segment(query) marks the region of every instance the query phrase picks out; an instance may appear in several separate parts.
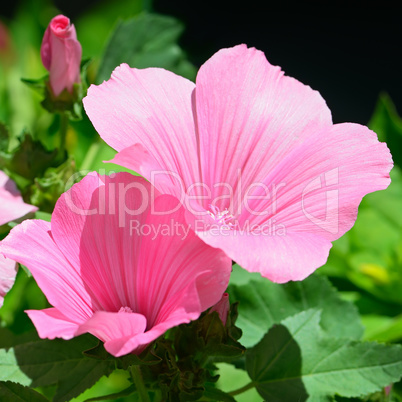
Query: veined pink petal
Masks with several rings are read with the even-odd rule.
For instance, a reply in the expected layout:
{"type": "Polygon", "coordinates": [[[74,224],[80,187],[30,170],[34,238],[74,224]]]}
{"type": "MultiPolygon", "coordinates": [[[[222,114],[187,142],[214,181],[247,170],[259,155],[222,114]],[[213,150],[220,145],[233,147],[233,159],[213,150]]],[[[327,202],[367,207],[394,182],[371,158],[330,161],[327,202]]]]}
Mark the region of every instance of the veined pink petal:
{"type": "Polygon", "coordinates": [[[140,144],[135,144],[123,149],[121,152],[117,153],[113,159],[108,162],[123,166],[132,170],[146,178],[148,178],[159,191],[165,194],[170,194],[175,196],[181,201],[185,192],[183,181],[176,172],[167,170],[162,168],[144,147],[140,144]]]}
{"type": "Polygon", "coordinates": [[[0,308],[2,307],[5,295],[10,290],[14,283],[16,275],[16,264],[13,260],[3,257],[5,256],[0,255],[0,308]]]}
{"type": "Polygon", "coordinates": [[[80,326],[76,334],[79,335],[88,332],[105,342],[105,348],[108,352],[117,357],[124,355],[136,350],[139,346],[136,341],[136,335],[143,334],[146,328],[147,320],[143,315],[135,313],[97,311],[90,319],[80,326]]]}
{"type": "Polygon", "coordinates": [[[95,173],[90,173],[67,192],[61,195],[56,204],[52,217],[52,235],[59,246],[66,259],[71,263],[73,268],[80,270],[80,245],[83,227],[87,216],[106,212],[105,205],[106,201],[101,189],[104,183],[101,177],[95,173]],[[97,191],[98,200],[94,200],[94,191],[97,191]]]}
{"type": "Polygon", "coordinates": [[[154,204],[155,214],[149,214],[145,224],[160,230],[161,240],[157,243],[151,234],[142,237],[142,247],[138,262],[142,269],[138,271],[137,293],[139,302],[138,311],[143,312],[151,323],[158,323],[163,320],[179,306],[183,306],[188,313],[202,311],[214,304],[219,300],[227,286],[231,270],[231,262],[222,251],[207,247],[199,240],[185,220],[185,211],[183,207],[178,208],[178,199],[168,195],[162,195],[156,199],[154,204]],[[189,284],[197,287],[190,291],[188,289],[189,284]],[[155,314],[158,310],[164,318],[155,314]],[[155,267],[152,270],[144,267],[155,267]],[[144,283],[150,286],[139,286],[144,283]]]}
{"type": "Polygon", "coordinates": [[[120,173],[117,180],[92,174],[87,176],[60,197],[54,211],[52,221],[52,233],[61,250],[69,261],[74,261],[74,266],[80,267],[80,274],[92,299],[95,310],[118,311],[123,306],[129,306],[135,303],[135,295],[127,284],[135,282],[137,253],[141,243],[141,237],[137,236],[132,227],[134,222],[139,221],[139,226],[146,217],[147,212],[151,204],[151,196],[155,197],[159,192],[151,193],[151,185],[140,177],[136,177],[128,173],[120,173]]]}
{"type": "Polygon", "coordinates": [[[277,188],[275,199],[261,200],[249,204],[249,212],[242,215],[243,223],[247,220],[262,225],[270,220],[275,222],[276,226],[281,225],[290,231],[316,234],[332,241],[338,238],[353,226],[356,219],[358,206],[363,196],[374,191],[385,189],[390,183],[389,173],[393,165],[391,155],[385,143],[379,143],[376,134],[365,127],[357,124],[346,123],[334,125],[313,135],[297,147],[272,170],[263,183],[268,186],[277,188]],[[261,214],[262,211],[267,211],[268,215],[261,214]]]}
{"type": "Polygon", "coordinates": [[[24,202],[15,184],[4,172],[0,171],[0,200],[1,204],[0,211],[0,225],[2,225],[36,211],[37,207],[24,203],[24,202]]]}
{"type": "MultiPolygon", "coordinates": [[[[192,183],[198,180],[198,175],[197,147],[191,105],[191,100],[194,84],[188,80],[163,69],[151,68],[143,70],[131,69],[125,63],[115,69],[110,80],[98,86],[92,85],[83,101],[85,109],[95,127],[105,141],[116,150],[120,151],[137,143],[141,144],[155,163],[163,169],[176,173],[186,183],[192,183]],[[189,159],[189,155],[195,156],[189,159]]],[[[140,163],[138,167],[131,167],[137,172],[141,169],[141,161],[137,157],[135,161],[140,163]]]]}
{"type": "Polygon", "coordinates": [[[91,301],[77,270],[70,265],[53,240],[50,228],[51,226],[49,222],[37,220],[26,220],[19,225],[13,228],[10,233],[0,244],[0,253],[3,253],[6,257],[16,261],[28,267],[39,286],[45,294],[49,302],[63,314],[71,320],[77,322],[81,322],[88,318],[92,313],[91,301]]]}
{"type": "MultiPolygon", "coordinates": [[[[331,113],[319,93],[290,77],[285,76],[279,67],[269,65],[263,52],[240,45],[229,49],[222,49],[209,59],[200,69],[197,76],[195,96],[196,112],[196,126],[200,147],[199,155],[203,182],[214,188],[212,198],[225,194],[226,187],[215,185],[219,183],[226,183],[230,185],[233,192],[231,209],[237,210],[237,194],[240,181],[243,188],[247,188],[250,184],[262,181],[290,151],[313,133],[322,128],[332,126],[331,113]]],[[[221,201],[217,206],[222,209],[231,207],[221,201]]]]}
{"type": "Polygon", "coordinates": [[[55,308],[49,308],[42,310],[27,310],[26,312],[36,327],[40,338],[44,339],[46,338],[51,339],[60,338],[68,340],[74,337],[79,328],[79,324],[71,320],[55,308]]]}
{"type": "Polygon", "coordinates": [[[214,247],[219,247],[223,250],[242,267],[247,267],[250,272],[257,272],[274,282],[283,283],[290,281],[303,280],[326,262],[332,244],[325,238],[309,233],[282,232],[278,230],[277,233],[270,233],[269,228],[265,228],[265,233],[229,230],[225,234],[220,236],[212,231],[199,232],[198,235],[208,244],[214,247]]]}

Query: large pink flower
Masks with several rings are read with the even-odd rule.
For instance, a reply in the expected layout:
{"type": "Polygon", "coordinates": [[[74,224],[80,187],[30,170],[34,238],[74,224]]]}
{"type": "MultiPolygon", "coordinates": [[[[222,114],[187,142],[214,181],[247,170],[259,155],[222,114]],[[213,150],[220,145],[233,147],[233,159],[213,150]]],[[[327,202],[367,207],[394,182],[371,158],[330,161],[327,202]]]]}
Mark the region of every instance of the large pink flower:
{"type": "MultiPolygon", "coordinates": [[[[17,219],[37,210],[37,207],[24,203],[24,202],[15,184],[4,172],[0,171],[0,226],[17,219]]],[[[12,286],[14,284],[16,273],[16,262],[0,256],[0,308],[3,304],[4,296],[12,286]]]]}
{"type": "Polygon", "coordinates": [[[160,191],[181,198],[195,217],[194,225],[196,232],[207,244],[224,250],[228,256],[250,271],[256,271],[275,282],[303,279],[326,262],[332,241],[338,238],[354,225],[360,200],[367,193],[386,188],[390,182],[389,173],[392,166],[392,158],[386,145],[378,142],[376,134],[364,126],[350,123],[333,125],[330,111],[318,92],[283,74],[280,68],[269,64],[261,51],[241,45],[233,48],[220,50],[200,68],[195,84],[161,68],[133,69],[124,64],[114,70],[110,80],[98,86],[91,86],[84,101],[85,108],[93,124],[104,140],[119,152],[113,161],[136,171],[152,182],[160,191]]]}
{"type": "Polygon", "coordinates": [[[5,256],[16,260],[28,267],[53,308],[39,311],[31,309],[28,313],[42,338],[60,337],[67,339],[88,332],[105,342],[106,350],[116,356],[139,351],[170,328],[197,318],[201,312],[218,302],[227,286],[231,269],[231,262],[224,253],[205,244],[185,224],[183,207],[173,209],[178,201],[169,195],[160,195],[144,179],[120,172],[114,179],[91,174],[75,185],[58,200],[50,223],[38,220],[25,221],[14,229],[0,245],[0,250],[5,256]]]}
{"type": "Polygon", "coordinates": [[[78,83],[81,81],[80,76],[80,65],[82,53],[81,45],[77,39],[76,31],[74,26],[66,16],[58,15],[52,19],[44,34],[41,47],[41,58],[44,66],[49,72],[50,84],[55,96],[58,96],[65,89],[72,93],[74,83],[78,83]]]}

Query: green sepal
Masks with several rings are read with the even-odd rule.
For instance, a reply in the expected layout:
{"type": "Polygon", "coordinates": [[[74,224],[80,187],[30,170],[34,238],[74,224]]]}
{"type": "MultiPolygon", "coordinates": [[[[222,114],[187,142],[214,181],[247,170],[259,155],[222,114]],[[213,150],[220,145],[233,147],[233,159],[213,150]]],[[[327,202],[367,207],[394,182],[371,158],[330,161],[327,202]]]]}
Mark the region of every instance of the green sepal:
{"type": "MultiPolygon", "coordinates": [[[[76,172],[76,168],[74,160],[68,159],[63,163],[56,167],[51,167],[47,168],[42,177],[38,177],[34,179],[34,183],[30,187],[28,191],[30,202],[32,204],[40,207],[42,211],[50,213],[53,211],[54,206],[60,195],[68,189],[66,185],[76,172]]],[[[71,185],[74,184],[72,181],[71,185]]]]}
{"type": "Polygon", "coordinates": [[[31,182],[36,177],[41,176],[49,166],[56,164],[57,150],[50,151],[46,149],[40,141],[36,140],[27,132],[23,132],[19,139],[19,145],[11,152],[9,152],[9,161],[4,167],[12,173],[17,175],[31,182]]]}

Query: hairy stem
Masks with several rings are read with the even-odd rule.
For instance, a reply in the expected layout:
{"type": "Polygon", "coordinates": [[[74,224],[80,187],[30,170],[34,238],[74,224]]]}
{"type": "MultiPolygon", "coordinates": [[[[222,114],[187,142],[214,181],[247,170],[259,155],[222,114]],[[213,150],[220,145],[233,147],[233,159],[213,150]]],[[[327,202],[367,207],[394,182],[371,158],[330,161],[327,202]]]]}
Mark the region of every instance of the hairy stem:
{"type": "Polygon", "coordinates": [[[66,113],[61,113],[60,118],[60,140],[58,152],[58,156],[60,160],[63,160],[64,158],[65,149],[66,137],[68,127],[68,123],[69,119],[66,113]]]}
{"type": "Polygon", "coordinates": [[[138,393],[142,402],[150,402],[149,394],[148,393],[144,383],[143,378],[140,367],[137,365],[132,365],[134,366],[130,366],[129,371],[130,369],[130,374],[136,387],[138,393]]]}

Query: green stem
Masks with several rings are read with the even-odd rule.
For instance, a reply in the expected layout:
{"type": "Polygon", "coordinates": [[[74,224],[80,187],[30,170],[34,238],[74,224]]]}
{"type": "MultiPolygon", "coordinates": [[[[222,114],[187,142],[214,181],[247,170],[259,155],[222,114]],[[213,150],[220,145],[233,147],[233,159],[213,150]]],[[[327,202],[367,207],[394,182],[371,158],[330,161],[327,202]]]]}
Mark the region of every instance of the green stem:
{"type": "Polygon", "coordinates": [[[129,371],[130,369],[130,374],[133,380],[135,385],[141,401],[146,402],[150,402],[149,394],[148,393],[144,383],[143,378],[140,367],[137,365],[132,365],[134,366],[130,366],[129,371]]]}
{"type": "Polygon", "coordinates": [[[65,149],[66,137],[68,126],[69,119],[66,113],[61,113],[60,118],[60,140],[58,154],[60,160],[63,160],[64,158],[65,149]]]}
{"type": "Polygon", "coordinates": [[[234,396],[242,393],[247,391],[247,390],[251,389],[255,387],[255,383],[253,382],[250,383],[236,390],[232,391],[228,393],[229,395],[234,396]]]}

